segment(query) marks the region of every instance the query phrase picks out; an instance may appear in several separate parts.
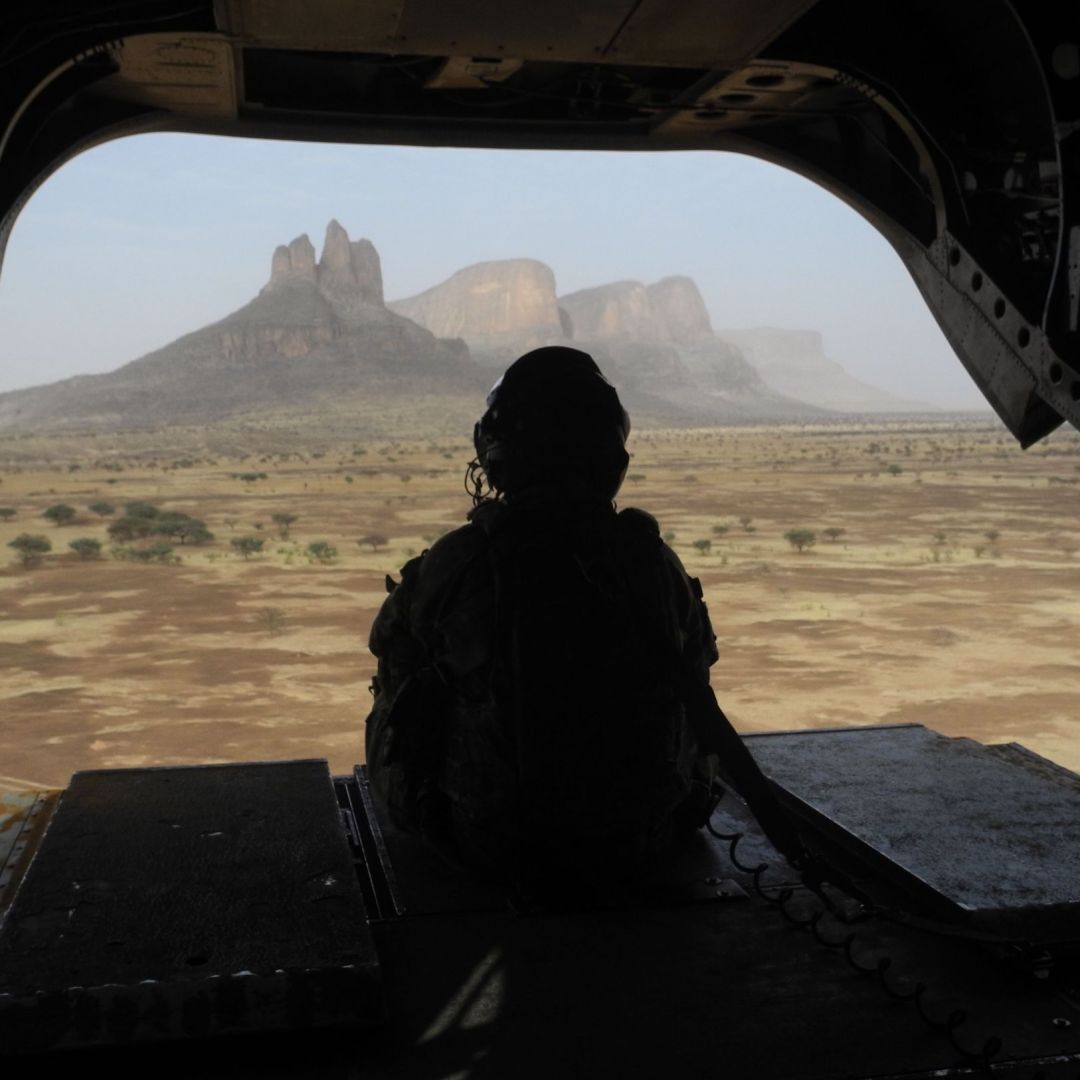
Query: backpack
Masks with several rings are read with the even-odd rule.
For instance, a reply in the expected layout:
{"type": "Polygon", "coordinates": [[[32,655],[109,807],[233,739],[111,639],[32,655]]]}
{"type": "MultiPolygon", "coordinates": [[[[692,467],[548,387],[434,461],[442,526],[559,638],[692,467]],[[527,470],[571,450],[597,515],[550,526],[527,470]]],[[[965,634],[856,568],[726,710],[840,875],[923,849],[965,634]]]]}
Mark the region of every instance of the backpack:
{"type": "Polygon", "coordinates": [[[525,860],[585,868],[634,858],[668,846],[681,808],[692,793],[695,744],[670,659],[681,647],[676,599],[655,521],[640,512],[626,511],[618,515],[606,508],[604,513],[545,515],[505,513],[488,535],[498,623],[492,683],[498,714],[507,722],[516,759],[515,827],[525,860]],[[667,627],[663,649],[642,624],[667,627]]]}

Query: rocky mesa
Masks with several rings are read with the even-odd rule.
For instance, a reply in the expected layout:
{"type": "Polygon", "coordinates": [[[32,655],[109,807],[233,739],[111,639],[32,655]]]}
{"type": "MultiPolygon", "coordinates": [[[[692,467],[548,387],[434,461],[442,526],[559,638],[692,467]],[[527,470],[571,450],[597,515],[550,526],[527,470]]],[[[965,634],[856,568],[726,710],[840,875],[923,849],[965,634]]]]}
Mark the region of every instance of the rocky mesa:
{"type": "Polygon", "coordinates": [[[935,411],[931,404],[897,396],[857,379],[826,355],[821,334],[817,331],[761,327],[749,329],[722,329],[719,336],[737,346],[767,384],[786,396],[838,412],[857,414],[893,413],[898,414],[929,413],[935,411]]]}
{"type": "Polygon", "coordinates": [[[554,273],[546,264],[534,259],[513,259],[473,264],[458,271],[445,281],[413,297],[391,302],[388,306],[393,311],[418,323],[440,337],[465,339],[478,362],[491,366],[502,366],[530,348],[557,343],[570,336],[560,317],[554,273]]]}
{"type": "Polygon", "coordinates": [[[547,344],[571,344],[590,352],[625,397],[628,405],[651,421],[663,423],[718,423],[765,419],[787,419],[820,415],[822,409],[782,396],[766,384],[736,346],[716,338],[701,294],[693,280],[684,276],[668,277],[649,285],[635,281],[621,281],[558,296],[553,270],[537,260],[515,259],[473,264],[419,295],[392,302],[388,306],[439,335],[461,335],[480,365],[500,368],[527,349],[547,344]]]}
{"type": "Polygon", "coordinates": [[[49,385],[0,395],[0,431],[33,428],[118,428],[207,423],[254,411],[308,409],[328,400],[339,406],[351,397],[407,400],[420,386],[424,393],[455,392],[480,393],[487,378],[478,373],[462,340],[445,340],[385,307],[380,259],[370,240],[351,241],[338,221],[329,222],[320,258],[306,234],[272,252],[269,281],[249,303],[220,321],[189,334],[110,373],[78,377],[49,385]]]}
{"type": "Polygon", "coordinates": [[[537,260],[522,258],[475,263],[417,295],[385,303],[380,255],[368,239],[353,240],[335,219],[328,223],[320,254],[306,234],[272,251],[269,280],[252,300],[230,315],[104,375],[85,376],[0,395],[0,430],[105,429],[209,424],[251,414],[318,419],[333,411],[357,434],[427,424],[435,413],[447,427],[466,424],[495,374],[524,351],[541,345],[570,344],[590,352],[616,385],[638,423],[674,425],[803,420],[843,413],[927,411],[920,403],[902,401],[854,379],[825,356],[817,332],[764,329],[715,332],[700,290],[689,276],[669,276],[652,283],[623,280],[560,295],[552,268],[537,260]],[[428,410],[423,421],[414,421],[419,403],[428,410]]]}

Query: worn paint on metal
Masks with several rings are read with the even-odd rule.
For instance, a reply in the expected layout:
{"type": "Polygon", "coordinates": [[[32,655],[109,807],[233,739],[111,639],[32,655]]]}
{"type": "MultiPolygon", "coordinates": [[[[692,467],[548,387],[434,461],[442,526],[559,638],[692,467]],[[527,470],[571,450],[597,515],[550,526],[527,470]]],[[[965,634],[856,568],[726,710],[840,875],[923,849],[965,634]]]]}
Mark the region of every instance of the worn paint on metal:
{"type": "Polygon", "coordinates": [[[0,791],[0,922],[10,904],[16,888],[40,842],[60,795],[60,791],[50,790],[0,791]]]}

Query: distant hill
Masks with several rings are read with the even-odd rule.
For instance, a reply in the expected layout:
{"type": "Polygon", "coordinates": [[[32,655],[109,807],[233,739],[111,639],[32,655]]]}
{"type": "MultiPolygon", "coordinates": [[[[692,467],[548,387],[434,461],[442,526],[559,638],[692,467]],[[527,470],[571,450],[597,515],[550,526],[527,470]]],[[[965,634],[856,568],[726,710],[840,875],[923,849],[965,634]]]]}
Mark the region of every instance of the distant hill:
{"type": "Polygon", "coordinates": [[[825,355],[821,334],[816,331],[766,328],[718,330],[719,337],[738,346],[768,385],[782,394],[823,408],[850,413],[924,413],[938,411],[926,402],[901,398],[856,379],[825,355]]]}
{"type": "Polygon", "coordinates": [[[114,371],[0,395],[0,431],[157,428],[260,419],[273,424],[330,425],[360,435],[466,430],[495,374],[524,351],[545,344],[570,344],[590,352],[616,385],[638,423],[672,425],[807,420],[845,413],[927,411],[922,403],[902,401],[852,378],[824,355],[817,332],[763,329],[714,332],[699,289],[689,277],[673,276],[651,284],[621,280],[559,297],[553,270],[535,259],[514,259],[473,264],[415,297],[384,303],[380,256],[369,240],[351,241],[339,223],[330,221],[320,257],[306,234],[273,251],[269,281],[250,302],[220,321],[189,334],[114,371]]]}
{"type": "Polygon", "coordinates": [[[329,222],[320,259],[306,234],[273,251],[269,282],[251,302],[220,321],[189,334],[108,374],[75,377],[58,383],[0,395],[0,430],[59,428],[111,429],[211,423],[261,410],[309,412],[324,401],[340,412],[353,398],[368,408],[374,398],[401,402],[417,394],[464,394],[474,403],[490,380],[473,363],[462,340],[443,341],[421,326],[388,310],[384,303],[380,258],[369,240],[352,241],[336,221],[329,222]]]}
{"type": "Polygon", "coordinates": [[[691,278],[671,277],[649,286],[633,281],[618,282],[557,297],[554,273],[545,264],[526,258],[472,264],[417,296],[389,303],[391,310],[415,320],[437,335],[457,334],[464,338],[478,364],[500,369],[527,349],[547,344],[569,344],[591,353],[605,373],[616,383],[629,408],[651,422],[679,424],[810,418],[823,415],[822,409],[785,397],[768,386],[736,347],[715,338],[701,296],[691,278]]]}
{"type": "Polygon", "coordinates": [[[534,259],[513,259],[473,264],[458,271],[445,281],[413,297],[389,302],[391,310],[420,324],[438,336],[465,340],[477,361],[487,366],[503,367],[527,349],[563,341],[567,335],[561,322],[557,303],[554,272],[545,264],[534,259]]]}

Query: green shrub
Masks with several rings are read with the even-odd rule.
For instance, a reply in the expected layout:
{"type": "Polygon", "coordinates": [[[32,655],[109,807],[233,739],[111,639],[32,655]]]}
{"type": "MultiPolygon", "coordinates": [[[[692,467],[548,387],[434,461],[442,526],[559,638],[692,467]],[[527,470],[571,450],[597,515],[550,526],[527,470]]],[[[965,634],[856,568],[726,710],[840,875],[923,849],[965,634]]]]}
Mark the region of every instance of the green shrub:
{"type": "Polygon", "coordinates": [[[73,507],[62,503],[53,505],[44,511],[43,516],[58,526],[69,524],[76,516],[76,511],[73,507]]]}
{"type": "Polygon", "coordinates": [[[281,539],[288,538],[289,528],[299,517],[295,514],[284,512],[278,512],[271,515],[271,519],[279,528],[281,539]]]}
{"type": "Polygon", "coordinates": [[[45,536],[22,533],[7,545],[17,551],[24,567],[28,568],[40,563],[42,556],[50,551],[52,547],[51,543],[45,536]]]}
{"type": "Polygon", "coordinates": [[[89,537],[82,537],[70,542],[69,547],[79,555],[80,559],[85,560],[99,557],[101,550],[101,542],[95,538],[89,537]]]}
{"type": "Polygon", "coordinates": [[[327,564],[333,561],[337,556],[337,549],[326,541],[315,541],[307,545],[306,551],[309,556],[323,564],[327,564]]]}
{"type": "Polygon", "coordinates": [[[116,545],[110,550],[110,554],[119,561],[132,561],[146,563],[152,562],[167,563],[179,563],[179,557],[174,556],[172,546],[162,541],[158,541],[141,547],[116,545]]]}
{"type": "Polygon", "coordinates": [[[260,553],[265,543],[265,538],[249,535],[231,539],[230,543],[246,560],[253,554],[260,553]]]}
{"type": "Polygon", "coordinates": [[[817,535],[813,530],[806,528],[794,528],[787,531],[784,535],[784,537],[796,551],[801,552],[810,548],[816,543],[817,535]]]}

